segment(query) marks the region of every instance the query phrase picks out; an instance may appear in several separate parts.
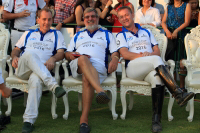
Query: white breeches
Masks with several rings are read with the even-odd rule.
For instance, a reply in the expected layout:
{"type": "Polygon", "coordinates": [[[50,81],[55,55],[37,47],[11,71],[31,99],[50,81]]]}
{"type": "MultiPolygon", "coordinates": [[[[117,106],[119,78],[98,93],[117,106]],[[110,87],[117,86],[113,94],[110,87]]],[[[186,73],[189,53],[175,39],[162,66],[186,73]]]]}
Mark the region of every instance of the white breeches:
{"type": "Polygon", "coordinates": [[[34,124],[38,116],[38,110],[39,106],[42,93],[43,82],[42,81],[38,75],[34,73],[33,72],[30,76],[29,81],[28,79],[29,88],[28,93],[28,97],[25,111],[23,116],[24,122],[28,122],[34,124]]]}
{"type": "Polygon", "coordinates": [[[51,74],[44,64],[40,61],[40,59],[37,54],[33,52],[27,51],[21,56],[18,62],[18,68],[16,70],[16,75],[20,78],[26,80],[28,80],[30,75],[33,73],[34,73],[40,77],[43,82],[48,88],[49,90],[54,91],[54,90],[57,86],[57,83],[55,79],[51,74]]]}
{"type": "Polygon", "coordinates": [[[37,54],[32,52],[28,52],[28,51],[21,56],[18,62],[18,67],[16,70],[16,75],[20,78],[26,80],[28,80],[28,87],[29,85],[28,92],[28,96],[26,108],[25,112],[23,116],[24,120],[24,122],[29,122],[33,124],[38,116],[38,110],[41,97],[43,84],[47,86],[49,90],[54,91],[54,90],[58,85],[54,77],[53,78],[49,71],[46,67],[40,60],[37,54]]]}
{"type": "Polygon", "coordinates": [[[145,57],[141,57],[133,60],[129,62],[127,67],[126,70],[127,77],[137,80],[149,82],[150,83],[152,88],[155,88],[157,84],[158,85],[163,85],[163,83],[159,76],[155,73],[158,73],[154,69],[160,65],[165,65],[160,57],[161,56],[147,56],[145,57]]]}

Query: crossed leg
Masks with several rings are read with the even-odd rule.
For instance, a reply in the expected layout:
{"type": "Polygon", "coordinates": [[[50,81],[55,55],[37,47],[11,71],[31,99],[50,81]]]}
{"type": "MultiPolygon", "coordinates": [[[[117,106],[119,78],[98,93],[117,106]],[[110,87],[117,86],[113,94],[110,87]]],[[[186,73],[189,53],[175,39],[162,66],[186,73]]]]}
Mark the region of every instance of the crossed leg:
{"type": "Polygon", "coordinates": [[[92,64],[88,58],[89,57],[84,56],[80,56],[78,59],[78,68],[77,72],[80,74],[83,74],[84,75],[84,79],[85,77],[91,86],[92,87],[96,90],[97,93],[104,92],[103,88],[100,85],[99,76],[97,71],[92,64]]]}

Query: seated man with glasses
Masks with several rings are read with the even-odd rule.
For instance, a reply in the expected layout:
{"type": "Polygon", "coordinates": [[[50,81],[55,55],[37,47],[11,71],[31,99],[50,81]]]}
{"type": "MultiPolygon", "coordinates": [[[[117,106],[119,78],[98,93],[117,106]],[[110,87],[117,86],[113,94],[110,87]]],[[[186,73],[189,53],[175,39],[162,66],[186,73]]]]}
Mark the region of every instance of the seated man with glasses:
{"type": "Polygon", "coordinates": [[[98,26],[99,18],[97,11],[93,8],[86,8],[84,12],[84,23],[86,27],[75,34],[71,41],[66,53],[66,59],[70,61],[70,67],[72,72],[72,76],[75,78],[82,76],[83,85],[82,92],[82,99],[83,107],[82,114],[80,120],[80,133],[89,133],[90,129],[88,125],[88,117],[92,100],[94,96],[94,91],[98,92],[97,93],[96,100],[97,103],[104,104],[108,103],[110,99],[108,98],[103,89],[100,85],[104,80],[107,76],[108,73],[112,73],[117,69],[119,54],[117,51],[117,46],[115,40],[113,36],[109,31],[105,29],[100,26],[98,26]],[[111,60],[108,65],[108,57],[111,52],[111,60]]]}

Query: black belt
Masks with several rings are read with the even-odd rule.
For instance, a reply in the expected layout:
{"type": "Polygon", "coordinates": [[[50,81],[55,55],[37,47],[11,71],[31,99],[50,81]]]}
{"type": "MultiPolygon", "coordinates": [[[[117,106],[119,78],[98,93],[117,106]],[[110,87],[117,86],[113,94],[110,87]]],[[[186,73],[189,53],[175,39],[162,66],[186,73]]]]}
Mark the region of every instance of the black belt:
{"type": "Polygon", "coordinates": [[[27,30],[22,30],[14,28],[11,29],[16,30],[20,32],[25,32],[27,30]]]}

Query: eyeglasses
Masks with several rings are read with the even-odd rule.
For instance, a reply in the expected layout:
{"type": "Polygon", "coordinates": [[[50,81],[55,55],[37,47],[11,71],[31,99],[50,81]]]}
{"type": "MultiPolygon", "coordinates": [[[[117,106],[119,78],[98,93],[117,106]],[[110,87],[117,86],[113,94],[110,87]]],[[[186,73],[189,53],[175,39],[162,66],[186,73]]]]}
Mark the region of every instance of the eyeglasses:
{"type": "Polygon", "coordinates": [[[85,19],[89,19],[91,17],[93,19],[98,17],[96,15],[92,15],[90,16],[86,16],[82,17],[85,19]]]}

